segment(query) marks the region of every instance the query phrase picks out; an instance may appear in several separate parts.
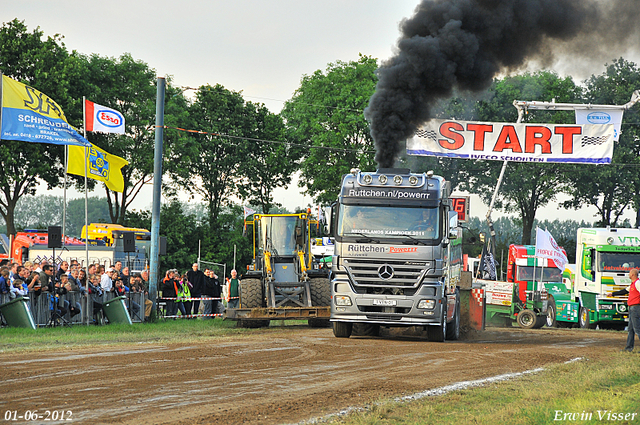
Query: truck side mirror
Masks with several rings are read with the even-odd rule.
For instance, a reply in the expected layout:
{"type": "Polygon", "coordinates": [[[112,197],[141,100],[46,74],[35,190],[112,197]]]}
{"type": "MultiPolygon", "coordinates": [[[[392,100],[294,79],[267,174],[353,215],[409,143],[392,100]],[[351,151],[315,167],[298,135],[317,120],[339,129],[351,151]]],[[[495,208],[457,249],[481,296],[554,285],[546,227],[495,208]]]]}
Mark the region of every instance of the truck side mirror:
{"type": "Polygon", "coordinates": [[[453,240],[458,238],[458,213],[455,211],[449,211],[448,214],[448,238],[453,240]]]}

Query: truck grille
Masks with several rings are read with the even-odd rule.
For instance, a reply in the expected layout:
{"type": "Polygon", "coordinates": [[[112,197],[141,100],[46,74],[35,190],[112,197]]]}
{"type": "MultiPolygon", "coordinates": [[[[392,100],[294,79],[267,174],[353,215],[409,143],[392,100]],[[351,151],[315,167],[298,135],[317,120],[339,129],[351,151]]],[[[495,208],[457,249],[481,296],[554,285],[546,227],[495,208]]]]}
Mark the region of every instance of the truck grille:
{"type": "Polygon", "coordinates": [[[387,261],[382,263],[378,261],[373,261],[362,259],[344,259],[343,263],[353,281],[355,286],[413,288],[417,288],[430,262],[410,261],[387,261]]]}

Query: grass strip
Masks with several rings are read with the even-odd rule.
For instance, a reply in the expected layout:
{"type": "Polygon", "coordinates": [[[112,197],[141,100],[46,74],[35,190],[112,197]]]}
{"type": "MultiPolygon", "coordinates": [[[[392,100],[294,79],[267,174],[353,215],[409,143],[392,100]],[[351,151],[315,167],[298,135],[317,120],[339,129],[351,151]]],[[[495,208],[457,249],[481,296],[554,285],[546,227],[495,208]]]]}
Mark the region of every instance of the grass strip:
{"type": "Polygon", "coordinates": [[[384,400],[373,404],[372,408],[331,419],[331,423],[354,425],[385,424],[508,424],[516,425],[577,423],[584,424],[640,424],[640,353],[624,353],[612,352],[608,361],[592,361],[586,360],[551,366],[536,374],[528,374],[517,379],[475,388],[451,392],[443,396],[427,397],[417,401],[403,402],[384,400]]]}
{"type": "Polygon", "coordinates": [[[6,328],[0,329],[0,352],[40,351],[50,349],[86,347],[124,343],[180,343],[202,341],[227,335],[247,333],[247,329],[236,328],[236,323],[232,321],[223,321],[219,319],[209,320],[186,320],[161,320],[153,323],[111,324],[104,326],[84,326],[80,325],[69,327],[41,328],[34,330],[19,328],[6,328]]]}

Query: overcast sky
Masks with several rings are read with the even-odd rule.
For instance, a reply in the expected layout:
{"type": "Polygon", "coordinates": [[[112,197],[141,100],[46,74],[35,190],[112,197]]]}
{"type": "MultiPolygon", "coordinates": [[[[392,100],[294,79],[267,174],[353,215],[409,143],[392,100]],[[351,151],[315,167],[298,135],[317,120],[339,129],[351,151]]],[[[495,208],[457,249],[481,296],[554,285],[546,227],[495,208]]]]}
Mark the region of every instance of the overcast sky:
{"type": "MultiPolygon", "coordinates": [[[[329,62],[357,60],[359,52],[382,60],[391,57],[399,35],[398,24],[403,18],[411,16],[419,0],[327,0],[319,1],[297,0],[173,1],[159,0],[99,1],[77,0],[0,0],[0,21],[6,22],[16,18],[24,21],[30,31],[39,26],[46,35],[61,34],[68,49],[85,54],[97,53],[103,56],[117,57],[126,52],[147,63],[160,75],[172,76],[176,85],[195,87],[205,84],[220,84],[229,89],[242,92],[247,100],[264,103],[272,112],[278,112],[298,87],[302,76],[326,67],[329,62]]],[[[604,71],[603,64],[578,63],[568,58],[562,58],[553,66],[561,75],[570,74],[579,80],[604,71]]],[[[276,200],[291,209],[311,203],[311,198],[300,196],[297,186],[290,186],[287,191],[278,190],[276,200]]],[[[135,204],[135,208],[151,208],[151,189],[135,204]]],[[[605,61],[621,56],[638,62],[640,58],[626,51],[613,53],[605,61]]],[[[554,205],[544,211],[544,218],[562,218],[554,205]]],[[[472,203],[471,215],[483,215],[487,210],[476,202],[472,203]]],[[[591,221],[592,210],[581,218],[591,221]]]]}

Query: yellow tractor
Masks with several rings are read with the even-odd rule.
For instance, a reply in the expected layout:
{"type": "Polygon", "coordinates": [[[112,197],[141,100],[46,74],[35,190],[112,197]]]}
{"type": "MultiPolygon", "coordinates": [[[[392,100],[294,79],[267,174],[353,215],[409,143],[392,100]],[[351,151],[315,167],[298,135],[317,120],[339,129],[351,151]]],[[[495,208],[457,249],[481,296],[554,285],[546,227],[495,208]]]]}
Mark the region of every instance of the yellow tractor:
{"type": "Polygon", "coordinates": [[[316,260],[311,252],[312,230],[318,226],[318,221],[312,220],[308,212],[295,214],[254,214],[253,219],[246,222],[248,228],[253,228],[253,259],[241,281],[240,290],[240,309],[229,309],[226,318],[240,320],[242,326],[253,327],[268,325],[269,320],[296,320],[307,319],[310,326],[329,326],[331,293],[329,279],[329,270],[316,260]]]}

